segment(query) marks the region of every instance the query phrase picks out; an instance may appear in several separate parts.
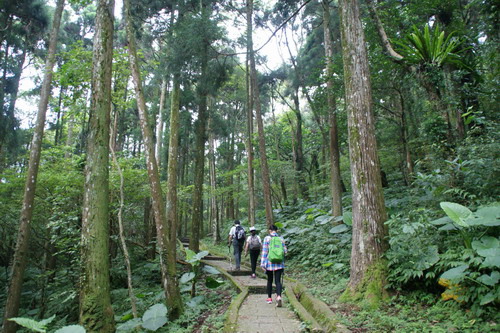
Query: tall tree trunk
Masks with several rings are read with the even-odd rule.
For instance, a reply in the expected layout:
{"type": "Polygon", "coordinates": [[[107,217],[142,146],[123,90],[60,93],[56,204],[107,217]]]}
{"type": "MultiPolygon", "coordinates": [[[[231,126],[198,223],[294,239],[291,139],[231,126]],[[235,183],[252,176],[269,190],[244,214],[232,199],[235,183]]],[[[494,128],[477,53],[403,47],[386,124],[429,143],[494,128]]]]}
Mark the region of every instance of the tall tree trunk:
{"type": "Polygon", "coordinates": [[[206,80],[208,65],[208,45],[204,45],[202,58],[201,71],[202,82],[198,92],[198,96],[200,100],[198,114],[198,118],[196,122],[195,129],[196,136],[195,141],[194,176],[194,184],[192,208],[192,213],[191,236],[189,242],[190,249],[197,253],[199,249],[200,231],[203,220],[203,188],[205,157],[205,144],[207,140],[206,130],[206,126],[208,118],[208,109],[207,104],[208,96],[206,84],[207,84],[206,80]]]}
{"type": "MultiPolygon", "coordinates": [[[[250,68],[250,57],[247,50],[246,69],[246,93],[247,101],[246,105],[247,125],[246,131],[245,146],[247,153],[247,169],[248,177],[247,175],[248,191],[248,219],[250,226],[255,226],[255,213],[256,209],[255,192],[255,179],[253,163],[254,159],[253,136],[254,129],[253,128],[253,102],[251,89],[250,68]]],[[[251,34],[251,26],[252,22],[250,17],[247,14],[247,34],[251,34]]]]}
{"type": "Polygon", "coordinates": [[[333,91],[334,87],[333,76],[333,53],[332,40],[330,30],[330,12],[328,0],[322,0],[323,12],[323,23],[324,37],[325,53],[327,73],[327,98],[329,111],[330,155],[331,170],[330,175],[330,185],[332,200],[332,212],[333,216],[342,216],[342,193],[340,167],[340,155],[338,137],[338,131],[336,111],[336,103],[333,91]]]}
{"type": "Polygon", "coordinates": [[[221,241],[220,232],[219,222],[217,210],[216,184],[216,177],[215,154],[215,137],[212,126],[213,126],[211,118],[210,117],[209,124],[210,130],[209,137],[209,161],[210,183],[210,209],[211,213],[210,216],[212,235],[213,240],[217,243],[221,241]]]}
{"type": "Polygon", "coordinates": [[[87,332],[114,332],[115,326],[110,295],[109,250],[109,155],[111,96],[112,62],[113,56],[113,22],[114,1],[99,0],[97,6],[94,42],[92,77],[92,95],[89,124],[83,205],[81,246],[82,250],[81,259],[82,263],[80,303],[80,323],[86,328],[87,332]]]}
{"type": "Polygon", "coordinates": [[[227,168],[229,172],[229,176],[227,178],[227,185],[229,189],[227,197],[228,198],[227,209],[227,218],[233,220],[235,219],[235,208],[234,201],[235,203],[234,192],[234,177],[231,171],[234,170],[235,139],[234,130],[230,134],[229,150],[227,156],[227,168]]]}
{"type": "Polygon", "coordinates": [[[406,116],[405,105],[403,95],[398,89],[399,98],[399,102],[401,122],[401,139],[403,148],[404,160],[404,170],[405,170],[403,175],[407,186],[411,184],[411,179],[414,173],[414,166],[412,157],[408,141],[409,136],[408,132],[408,128],[406,116]]]}
{"type": "Polygon", "coordinates": [[[144,211],[143,218],[145,234],[144,233],[145,238],[146,254],[145,252],[146,259],[150,260],[154,260],[156,253],[156,245],[155,247],[156,242],[154,240],[156,235],[155,231],[155,227],[154,214],[151,214],[151,210],[152,206],[151,198],[148,197],[144,199],[144,211]]]}
{"type": "Polygon", "coordinates": [[[360,17],[358,0],[340,0],[341,31],[343,55],[346,103],[348,119],[348,129],[351,170],[353,227],[350,279],[348,288],[344,294],[346,298],[359,296],[368,302],[376,306],[386,295],[384,288],[385,284],[386,265],[382,259],[383,254],[387,247],[386,239],[387,231],[384,223],[387,218],[384,202],[375,131],[369,68],[365,39],[360,17]]]}
{"type": "Polygon", "coordinates": [[[30,227],[34,206],[34,201],[40,158],[43,135],[53,72],[53,67],[55,63],[55,54],[60,24],[62,14],[64,7],[64,0],[58,0],[56,6],[56,10],[54,14],[53,27],[50,36],[49,46],[44,75],[38,108],[37,121],[32,140],[29,163],[25,186],[16,246],[12,263],[10,278],[5,308],[3,324],[3,332],[8,333],[12,333],[16,331],[17,323],[6,319],[18,316],[23,278],[28,258],[28,254],[30,233],[30,227]]]}
{"type": "MultiPolygon", "coordinates": [[[[174,75],[172,95],[170,121],[169,154],[167,190],[166,200],[167,202],[166,216],[167,214],[167,223],[169,234],[169,241],[167,250],[169,251],[169,263],[168,267],[170,276],[175,278],[176,274],[176,257],[175,257],[177,233],[176,229],[178,221],[177,196],[177,177],[178,167],[177,163],[178,159],[179,135],[180,85],[179,75],[174,75]]],[[[169,308],[175,311],[173,316],[171,313],[170,317],[179,317],[182,312],[182,305],[177,280],[170,280],[169,293],[171,295],[177,294],[177,303],[175,307],[170,304],[169,308]]]]}
{"type": "Polygon", "coordinates": [[[161,87],[159,107],[158,116],[158,120],[156,130],[156,139],[155,154],[159,169],[161,169],[161,157],[163,137],[163,126],[164,122],[163,115],[165,106],[165,102],[167,94],[167,79],[163,78],[161,87]]]}
{"type": "Polygon", "coordinates": [[[137,311],[136,300],[135,295],[133,290],[132,277],[132,272],[129,253],[127,248],[125,234],[124,235],[123,219],[122,219],[124,203],[124,178],[122,170],[116,156],[114,149],[114,142],[110,140],[109,145],[113,161],[120,178],[120,200],[118,214],[118,218],[119,234],[120,244],[122,248],[127,274],[127,283],[132,313],[134,318],[138,318],[137,311]]]}
{"type": "Polygon", "coordinates": [[[54,141],[54,145],[56,146],[60,145],[62,138],[63,129],[64,121],[63,123],[62,106],[62,102],[63,96],[65,92],[65,87],[61,85],[59,92],[58,104],[57,109],[56,129],[54,141]]]}
{"type": "Polygon", "coordinates": [[[296,122],[295,135],[295,152],[296,164],[295,162],[296,170],[296,175],[297,181],[299,188],[300,194],[303,199],[307,201],[309,199],[307,186],[304,174],[304,161],[303,146],[302,123],[302,117],[300,109],[299,96],[299,88],[297,85],[295,88],[295,92],[293,96],[294,104],[294,108],[293,110],[295,114],[297,123],[296,122]]]}
{"type": "MultiPolygon", "coordinates": [[[[176,319],[181,315],[183,310],[182,301],[178,284],[176,270],[176,228],[174,224],[169,223],[168,218],[165,213],[165,207],[163,199],[157,162],[155,156],[152,131],[149,124],[147,110],[143,92],[142,84],[136,46],[135,37],[132,25],[130,7],[130,0],[124,0],[126,28],[128,43],[129,58],[139,112],[140,124],[144,140],[145,154],[153,204],[153,208],[157,229],[157,238],[158,248],[160,255],[160,264],[162,276],[162,285],[165,292],[167,307],[169,310],[169,318],[172,320],[176,319]]],[[[169,168],[173,161],[169,159],[169,168]]],[[[177,190],[173,188],[169,190],[177,190]]]]}
{"type": "Polygon", "coordinates": [[[268,227],[274,223],[272,207],[271,188],[269,172],[266,152],[264,128],[260,100],[260,93],[258,85],[255,58],[253,47],[252,28],[253,4],[253,0],[247,0],[247,53],[249,54],[250,66],[251,95],[253,100],[258,130],[261,173],[263,185],[263,192],[265,208],[266,220],[268,227]]]}

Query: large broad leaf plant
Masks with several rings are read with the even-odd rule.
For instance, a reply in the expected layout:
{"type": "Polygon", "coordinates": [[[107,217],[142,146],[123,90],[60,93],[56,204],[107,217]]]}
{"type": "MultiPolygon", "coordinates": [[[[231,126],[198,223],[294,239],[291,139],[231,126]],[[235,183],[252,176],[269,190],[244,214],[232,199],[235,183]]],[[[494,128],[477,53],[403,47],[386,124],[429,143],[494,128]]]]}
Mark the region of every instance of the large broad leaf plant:
{"type": "Polygon", "coordinates": [[[460,301],[472,303],[475,309],[480,311],[479,307],[487,304],[500,303],[500,241],[498,235],[498,228],[500,224],[500,205],[496,205],[480,208],[475,212],[460,204],[449,202],[443,202],[439,205],[445,212],[447,216],[432,222],[436,225],[440,226],[440,230],[446,231],[455,236],[460,236],[463,242],[462,255],[459,260],[448,263],[452,267],[443,273],[440,277],[448,280],[459,296],[460,301]]]}

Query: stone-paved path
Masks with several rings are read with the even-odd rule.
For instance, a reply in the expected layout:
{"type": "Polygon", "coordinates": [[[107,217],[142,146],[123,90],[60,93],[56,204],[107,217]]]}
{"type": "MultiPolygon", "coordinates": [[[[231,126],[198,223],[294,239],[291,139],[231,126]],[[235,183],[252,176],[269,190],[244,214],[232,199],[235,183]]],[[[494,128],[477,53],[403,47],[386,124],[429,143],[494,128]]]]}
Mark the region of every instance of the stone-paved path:
{"type": "Polygon", "coordinates": [[[300,322],[292,311],[284,305],[280,308],[276,307],[275,304],[267,304],[265,301],[267,294],[250,294],[243,303],[239,311],[237,333],[280,333],[284,332],[289,333],[296,333],[300,332],[300,322]]]}
{"type": "Polygon", "coordinates": [[[251,272],[246,270],[243,266],[241,271],[235,272],[230,269],[235,267],[231,266],[229,262],[224,260],[210,260],[207,264],[213,265],[223,269],[233,276],[240,285],[248,287],[249,291],[249,296],[245,299],[238,312],[237,333],[280,333],[284,332],[289,333],[301,332],[301,322],[295,315],[292,310],[288,307],[285,299],[281,308],[276,307],[275,301],[275,293],[273,296],[273,304],[267,304],[265,301],[267,297],[266,290],[267,280],[258,277],[254,279],[249,276],[251,272]]]}

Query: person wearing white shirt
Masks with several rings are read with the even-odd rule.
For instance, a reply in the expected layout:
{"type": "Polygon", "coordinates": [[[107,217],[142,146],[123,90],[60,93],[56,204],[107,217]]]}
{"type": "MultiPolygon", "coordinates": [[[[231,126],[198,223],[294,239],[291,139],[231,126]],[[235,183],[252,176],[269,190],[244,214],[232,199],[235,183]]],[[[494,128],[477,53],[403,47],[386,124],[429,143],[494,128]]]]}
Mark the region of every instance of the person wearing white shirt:
{"type": "Polygon", "coordinates": [[[228,245],[233,245],[235,261],[235,269],[236,271],[240,270],[241,256],[245,240],[245,229],[241,225],[240,220],[235,220],[234,225],[229,232],[228,245]]]}
{"type": "Polygon", "coordinates": [[[251,267],[252,273],[251,277],[254,278],[256,277],[256,266],[258,257],[260,253],[262,247],[262,243],[261,239],[259,235],[257,235],[256,229],[253,225],[250,229],[251,235],[247,238],[245,246],[245,257],[248,253],[249,250],[250,252],[251,267]]]}

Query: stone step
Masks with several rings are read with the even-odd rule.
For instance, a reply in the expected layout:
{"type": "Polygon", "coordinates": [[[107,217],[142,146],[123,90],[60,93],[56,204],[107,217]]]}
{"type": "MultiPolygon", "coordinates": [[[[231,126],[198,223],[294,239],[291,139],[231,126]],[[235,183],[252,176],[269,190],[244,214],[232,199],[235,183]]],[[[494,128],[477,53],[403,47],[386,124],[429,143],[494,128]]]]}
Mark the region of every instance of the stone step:
{"type": "Polygon", "coordinates": [[[228,273],[234,276],[250,276],[252,274],[251,270],[229,270],[228,273]]]}

